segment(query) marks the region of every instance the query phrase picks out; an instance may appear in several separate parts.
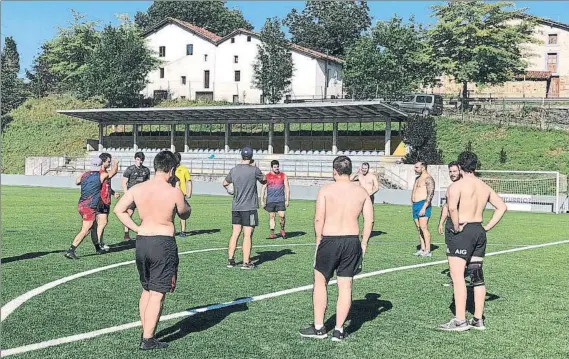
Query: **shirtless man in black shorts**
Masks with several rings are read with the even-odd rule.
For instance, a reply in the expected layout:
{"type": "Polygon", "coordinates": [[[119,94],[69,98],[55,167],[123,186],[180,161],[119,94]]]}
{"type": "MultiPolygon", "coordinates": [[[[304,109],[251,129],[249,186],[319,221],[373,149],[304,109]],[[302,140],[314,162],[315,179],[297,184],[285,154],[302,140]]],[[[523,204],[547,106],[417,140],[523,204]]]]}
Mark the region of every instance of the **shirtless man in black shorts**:
{"type": "Polygon", "coordinates": [[[445,240],[447,248],[447,254],[453,286],[456,314],[451,321],[440,326],[439,329],[449,331],[465,331],[471,328],[481,330],[485,329],[483,319],[484,306],[486,291],[482,267],[486,249],[486,232],[490,231],[502,218],[507,209],[502,199],[485,183],[475,176],[478,160],[476,155],[471,152],[462,152],[458,158],[462,178],[458,181],[452,183],[447,190],[447,201],[450,218],[446,225],[445,240]],[[474,296],[475,308],[474,317],[470,321],[466,321],[466,309],[467,293],[464,275],[465,268],[468,268],[471,279],[471,284],[474,288],[474,296]],[[492,218],[486,225],[482,225],[483,212],[488,202],[495,207],[492,218]]]}
{"type": "Polygon", "coordinates": [[[154,159],[155,175],[153,179],[131,188],[115,206],[114,212],[122,223],[137,234],[136,247],[136,262],[143,290],[140,298],[139,305],[140,314],[143,330],[140,346],[141,350],[159,349],[167,347],[167,343],[157,341],[154,336],[161,312],[166,293],[174,291],[176,286],[178,263],[178,250],[174,236],[175,228],[173,221],[175,212],[182,219],[189,218],[191,210],[180,189],[171,186],[168,181],[172,176],[178,160],[171,151],[161,151],[154,159]],[[133,203],[137,206],[142,224],[137,225],[128,213],[128,209],[133,203]]]}
{"type": "Polygon", "coordinates": [[[352,281],[353,277],[360,272],[363,259],[373,226],[373,206],[368,191],[362,187],[351,182],[352,164],[350,159],[345,156],[338,156],[333,163],[334,183],[326,185],[319,191],[316,204],[316,210],[314,222],[317,248],[315,255],[313,300],[314,312],[314,323],[309,327],[300,330],[300,336],[305,337],[323,339],[328,337],[326,328],[324,328],[324,318],[327,305],[327,284],[336,271],[337,276],[338,296],[336,312],[336,325],[332,335],[332,341],[342,341],[345,336],[343,326],[351,308],[352,281]],[[361,243],[358,217],[363,212],[364,222],[361,243]]]}

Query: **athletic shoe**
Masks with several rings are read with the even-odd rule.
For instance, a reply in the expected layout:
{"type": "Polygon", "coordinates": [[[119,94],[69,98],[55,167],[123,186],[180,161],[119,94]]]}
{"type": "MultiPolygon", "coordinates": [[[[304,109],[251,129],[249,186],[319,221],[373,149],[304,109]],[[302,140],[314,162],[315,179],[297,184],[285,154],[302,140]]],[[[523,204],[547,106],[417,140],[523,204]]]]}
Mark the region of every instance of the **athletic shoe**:
{"type": "Polygon", "coordinates": [[[274,233],[270,233],[269,235],[269,239],[276,239],[276,235],[274,233]]]}
{"type": "Polygon", "coordinates": [[[485,330],[484,321],[483,319],[478,319],[474,317],[469,321],[468,325],[469,323],[470,328],[478,330],[485,330]]]}
{"type": "Polygon", "coordinates": [[[344,331],[340,332],[339,330],[334,329],[331,340],[334,341],[340,342],[344,340],[345,338],[345,333],[344,331]]]}
{"type": "Polygon", "coordinates": [[[432,252],[424,252],[419,255],[422,257],[432,257],[432,252]]]}
{"type": "Polygon", "coordinates": [[[470,327],[467,320],[461,321],[463,322],[456,320],[458,319],[454,318],[447,323],[440,325],[438,329],[445,331],[454,331],[459,332],[466,331],[470,329],[470,327]]]}
{"type": "Polygon", "coordinates": [[[161,342],[154,338],[149,338],[151,339],[143,339],[140,345],[140,350],[148,350],[159,349],[163,349],[168,347],[168,343],[164,342],[161,342]]]}
{"type": "Polygon", "coordinates": [[[451,279],[448,283],[444,283],[443,286],[448,287],[453,287],[453,282],[451,279]]]}
{"type": "Polygon", "coordinates": [[[286,237],[286,231],[284,230],[280,230],[280,234],[283,239],[287,238],[286,237]]]}
{"type": "Polygon", "coordinates": [[[178,237],[187,237],[186,233],[184,232],[180,232],[178,235],[178,237]]]}
{"type": "Polygon", "coordinates": [[[303,337],[307,338],[326,339],[328,336],[325,327],[323,327],[317,330],[314,325],[313,323],[310,327],[304,328],[299,330],[299,334],[303,337]]]}
{"type": "Polygon", "coordinates": [[[233,268],[236,267],[236,263],[234,259],[232,258],[230,259],[228,259],[228,263],[227,267],[229,268],[233,268]]]}
{"type": "Polygon", "coordinates": [[[420,256],[424,253],[423,250],[419,250],[413,254],[416,256],[420,256]]]}
{"type": "Polygon", "coordinates": [[[103,243],[101,243],[100,246],[101,249],[105,251],[109,251],[110,249],[111,248],[107,245],[103,243]]]}
{"type": "Polygon", "coordinates": [[[249,262],[247,263],[243,263],[241,267],[241,269],[249,270],[250,269],[254,269],[256,268],[255,264],[251,263],[253,262],[249,262]]]}
{"type": "Polygon", "coordinates": [[[65,257],[69,259],[78,259],[77,255],[76,257],[75,251],[71,250],[67,250],[65,254],[65,257]]]}
{"type": "Polygon", "coordinates": [[[129,233],[125,233],[123,238],[125,242],[126,241],[130,241],[131,239],[129,235],[129,233]]]}

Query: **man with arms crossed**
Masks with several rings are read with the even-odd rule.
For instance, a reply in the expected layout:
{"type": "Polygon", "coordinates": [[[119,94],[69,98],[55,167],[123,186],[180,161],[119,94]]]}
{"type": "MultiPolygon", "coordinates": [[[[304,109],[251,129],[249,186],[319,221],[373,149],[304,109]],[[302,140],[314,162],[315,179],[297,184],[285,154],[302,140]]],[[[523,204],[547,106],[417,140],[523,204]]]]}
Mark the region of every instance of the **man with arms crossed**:
{"type": "Polygon", "coordinates": [[[370,197],[372,204],[374,204],[374,197],[375,193],[379,190],[379,185],[377,177],[375,174],[370,172],[369,167],[369,163],[364,162],[360,168],[357,173],[351,175],[351,181],[359,181],[360,186],[362,186],[368,193],[370,197]]]}
{"type": "Polygon", "coordinates": [[[336,325],[332,335],[332,340],[337,341],[343,340],[345,336],[343,326],[351,308],[352,278],[361,271],[361,266],[373,226],[373,206],[368,192],[360,186],[351,183],[350,178],[352,170],[351,160],[345,156],[338,156],[333,163],[333,171],[335,183],[325,185],[318,193],[314,223],[317,247],[315,255],[313,300],[314,312],[314,323],[309,327],[300,330],[300,336],[305,337],[323,339],[327,338],[327,331],[324,327],[324,317],[327,305],[327,285],[336,270],[338,295],[336,313],[336,325]],[[358,217],[363,212],[364,222],[361,244],[358,217]]]}
{"type": "MultiPolygon", "coordinates": [[[[178,180],[175,185],[180,188],[187,201],[191,198],[192,192],[192,187],[191,176],[188,168],[181,164],[181,153],[177,152],[175,153],[178,163],[178,165],[175,170],[175,175],[178,180]]],[[[188,233],[186,231],[186,220],[182,219],[180,220],[181,226],[180,237],[186,237],[188,233]]]]}
{"type": "Polygon", "coordinates": [[[266,184],[266,176],[261,172],[259,168],[251,164],[253,151],[251,147],[247,146],[242,149],[241,153],[242,159],[241,163],[232,168],[224,180],[223,185],[229,193],[234,195],[232,206],[232,222],[233,228],[228,247],[228,267],[235,267],[236,263],[234,259],[238,238],[243,230],[243,260],[242,269],[251,269],[256,268],[254,264],[250,262],[250,258],[252,243],[252,236],[254,229],[258,224],[258,201],[257,180],[262,184],[266,184]],[[229,184],[233,184],[233,191],[228,189],[229,184]]]}
{"type": "MultiPolygon", "coordinates": [[[[123,176],[122,183],[121,183],[124,194],[131,188],[135,185],[146,181],[150,179],[150,170],[142,164],[145,160],[145,156],[143,152],[137,152],[134,157],[135,161],[135,164],[130,166],[124,171],[123,176]]],[[[128,228],[125,225],[124,230],[124,240],[128,242],[131,238],[130,237],[128,228]]],[[[128,212],[131,217],[134,212],[135,207],[136,209],[136,204],[132,203],[131,207],[129,207],[128,212]]]]}
{"type": "Polygon", "coordinates": [[[180,190],[171,186],[167,181],[172,177],[177,161],[173,153],[169,151],[161,151],[154,159],[155,175],[153,179],[132,188],[124,194],[115,207],[114,212],[122,223],[128,228],[137,233],[136,242],[136,261],[141,283],[143,288],[139,303],[139,308],[143,331],[140,346],[141,350],[159,349],[166,348],[169,344],[157,341],[154,337],[156,327],[160,317],[165,297],[165,293],[174,291],[176,286],[178,263],[178,250],[174,236],[175,228],[173,221],[175,212],[182,219],[189,218],[191,209],[180,190]],[[139,226],[132,220],[128,210],[134,202],[138,208],[141,221],[139,226]]]}
{"type": "Polygon", "coordinates": [[[427,164],[423,161],[417,161],[414,166],[414,170],[418,177],[416,178],[412,193],[412,214],[420,239],[420,249],[414,254],[417,256],[428,257],[432,257],[431,248],[431,237],[428,228],[428,222],[431,215],[431,202],[434,195],[435,187],[435,183],[433,178],[427,171],[427,164]]]}
{"type": "Polygon", "coordinates": [[[270,217],[269,225],[270,229],[269,239],[275,239],[275,214],[278,213],[280,220],[280,234],[283,239],[286,237],[285,224],[286,220],[285,215],[286,208],[289,206],[290,190],[288,179],[285,173],[280,172],[280,164],[277,160],[271,161],[271,172],[266,176],[267,182],[263,187],[261,191],[261,206],[269,213],[270,217]]]}
{"type": "Polygon", "coordinates": [[[445,240],[447,248],[447,254],[453,286],[456,314],[451,321],[440,326],[439,329],[449,331],[464,331],[472,328],[480,330],[485,330],[483,316],[486,293],[482,266],[486,248],[486,233],[490,230],[500,221],[507,209],[502,199],[486,184],[475,176],[475,172],[478,162],[477,156],[471,152],[462,152],[458,158],[462,179],[451,184],[447,191],[447,200],[450,219],[446,225],[445,240]],[[475,310],[474,317],[467,323],[466,312],[467,292],[464,277],[464,272],[467,267],[471,278],[471,284],[474,288],[474,294],[475,310]],[[482,226],[483,212],[488,202],[496,208],[492,217],[486,226],[482,226]]]}

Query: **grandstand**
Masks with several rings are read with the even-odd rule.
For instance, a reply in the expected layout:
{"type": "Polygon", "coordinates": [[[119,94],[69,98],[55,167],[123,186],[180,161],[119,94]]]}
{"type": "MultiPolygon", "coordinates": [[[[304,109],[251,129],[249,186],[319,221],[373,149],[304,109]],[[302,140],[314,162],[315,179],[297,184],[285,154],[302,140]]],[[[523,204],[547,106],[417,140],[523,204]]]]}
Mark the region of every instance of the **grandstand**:
{"type": "Polygon", "coordinates": [[[250,144],[255,150],[255,162],[263,170],[268,170],[270,161],[276,159],[280,160],[283,171],[290,173],[292,177],[331,178],[331,161],[335,156],[343,154],[350,155],[356,166],[364,162],[369,162],[373,168],[379,169],[381,163],[392,163],[400,161],[405,152],[400,133],[401,125],[407,118],[406,114],[379,101],[346,101],[293,104],[213,106],[174,108],[82,109],[57,111],[59,113],[95,122],[99,125],[99,139],[86,141],[88,152],[84,158],[74,158],[44,159],[27,167],[26,174],[45,175],[81,171],[88,167],[88,159],[94,153],[105,151],[110,153],[121,162],[121,170],[133,163],[135,151],[144,151],[150,164],[156,152],[165,149],[182,152],[182,162],[195,175],[222,176],[239,161],[239,149],[250,144]],[[396,136],[391,135],[393,122],[397,125],[396,136]]]}

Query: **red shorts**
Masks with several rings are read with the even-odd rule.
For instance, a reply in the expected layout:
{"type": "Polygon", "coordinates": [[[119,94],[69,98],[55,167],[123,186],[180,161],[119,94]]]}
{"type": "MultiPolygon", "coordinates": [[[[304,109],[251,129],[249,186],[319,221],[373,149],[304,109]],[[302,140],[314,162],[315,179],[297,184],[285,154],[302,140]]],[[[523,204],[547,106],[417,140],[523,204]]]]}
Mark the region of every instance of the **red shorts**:
{"type": "Polygon", "coordinates": [[[82,217],[83,221],[94,221],[96,218],[97,213],[96,209],[85,206],[79,205],[78,207],[78,211],[79,213],[82,217]]]}

